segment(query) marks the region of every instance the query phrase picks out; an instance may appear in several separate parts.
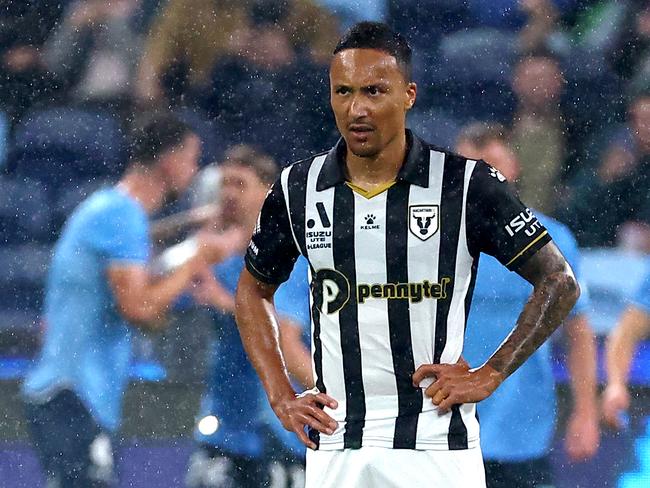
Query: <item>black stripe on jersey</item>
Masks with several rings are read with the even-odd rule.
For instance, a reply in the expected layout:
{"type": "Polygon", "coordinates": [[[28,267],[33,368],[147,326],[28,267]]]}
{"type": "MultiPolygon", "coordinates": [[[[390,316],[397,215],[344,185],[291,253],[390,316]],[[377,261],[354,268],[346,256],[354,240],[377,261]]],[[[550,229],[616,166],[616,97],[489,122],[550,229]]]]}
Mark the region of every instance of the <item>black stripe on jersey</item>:
{"type": "MultiPolygon", "coordinates": [[[[445,160],[441,195],[440,218],[440,244],[438,276],[439,283],[445,277],[453,277],[452,285],[446,299],[438,301],[436,317],[436,323],[434,347],[434,363],[440,363],[440,359],[447,341],[447,322],[456,280],[455,275],[457,249],[459,244],[459,238],[463,205],[464,177],[466,165],[466,159],[453,154],[447,154],[445,160]]],[[[452,412],[448,436],[449,450],[467,449],[467,431],[460,413],[459,406],[452,407],[452,412]]]]}
{"type": "MultiPolygon", "coordinates": [[[[344,436],[344,448],[351,448],[356,449],[361,447],[363,429],[365,421],[365,394],[362,376],[362,365],[358,321],[358,310],[356,296],[351,298],[339,312],[340,335],[346,399],[346,426],[344,436]]],[[[333,258],[335,269],[343,274],[349,280],[349,288],[352,294],[356,289],[354,198],[353,191],[346,185],[337,185],[335,189],[333,211],[333,258]]]]}
{"type": "MultiPolygon", "coordinates": [[[[398,397],[398,415],[396,419],[393,447],[397,449],[415,449],[418,418],[418,413],[422,411],[423,399],[422,390],[413,386],[412,377],[415,370],[411,337],[409,304],[408,300],[387,300],[391,350],[398,397]]],[[[388,190],[386,207],[386,267],[388,283],[408,283],[408,226],[404,224],[408,221],[409,185],[399,182],[388,190]]]]}
{"type": "Polygon", "coordinates": [[[471,270],[471,277],[469,286],[467,294],[465,298],[465,331],[467,327],[467,319],[469,316],[477,275],[477,271],[479,262],[479,258],[477,257],[473,259],[471,270]]]}
{"type": "Polygon", "coordinates": [[[293,229],[301,253],[306,257],[305,226],[306,189],[305,186],[310,165],[303,163],[297,163],[291,167],[287,183],[289,195],[289,207],[293,229]]]}
{"type": "Polygon", "coordinates": [[[463,421],[460,409],[460,405],[453,405],[451,409],[451,417],[448,435],[448,440],[449,450],[463,450],[468,449],[467,429],[463,421]]]}
{"type": "MultiPolygon", "coordinates": [[[[326,387],[323,381],[322,366],[322,342],[320,336],[321,331],[320,316],[320,312],[314,299],[314,303],[311,309],[311,317],[313,325],[313,338],[312,336],[314,347],[313,356],[315,375],[316,375],[315,382],[316,386],[321,393],[326,393],[326,387]]],[[[317,429],[309,428],[308,432],[310,440],[316,444],[316,448],[318,449],[320,442],[320,434],[317,429]]],[[[312,267],[312,277],[315,272],[312,267]]]]}
{"type": "MultiPolygon", "coordinates": [[[[323,381],[322,370],[322,343],[320,337],[321,328],[320,325],[320,312],[315,304],[312,308],[313,336],[314,349],[313,356],[314,366],[316,377],[315,385],[321,393],[326,393],[326,388],[323,381]]],[[[316,448],[319,448],[320,438],[320,434],[317,429],[309,428],[309,438],[316,444],[316,448]]]]}

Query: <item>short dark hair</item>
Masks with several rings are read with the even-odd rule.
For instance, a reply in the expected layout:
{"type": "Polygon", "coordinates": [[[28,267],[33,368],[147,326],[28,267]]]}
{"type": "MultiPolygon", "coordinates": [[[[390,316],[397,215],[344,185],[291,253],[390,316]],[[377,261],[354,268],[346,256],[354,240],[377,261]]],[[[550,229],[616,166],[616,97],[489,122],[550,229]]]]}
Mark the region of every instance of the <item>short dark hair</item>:
{"type": "Polygon", "coordinates": [[[168,113],[161,114],[157,113],[146,116],[133,127],[130,136],[129,152],[131,164],[135,162],[145,165],[150,165],[155,163],[160,155],[171,148],[181,145],[187,136],[194,132],[191,127],[180,120],[172,114],[168,113]]]}
{"type": "Polygon", "coordinates": [[[252,169],[255,173],[261,182],[270,186],[274,183],[279,173],[279,168],[276,162],[272,157],[251,145],[241,144],[232,147],[227,150],[224,156],[223,162],[221,164],[225,165],[230,164],[238,164],[252,169]]]}
{"type": "Polygon", "coordinates": [[[406,80],[411,82],[412,76],[412,50],[406,38],[399,33],[393,30],[386,23],[365,21],[356,24],[349,29],[338,42],[333,52],[334,55],[344,50],[351,49],[376,49],[387,53],[395,58],[406,80]]]}

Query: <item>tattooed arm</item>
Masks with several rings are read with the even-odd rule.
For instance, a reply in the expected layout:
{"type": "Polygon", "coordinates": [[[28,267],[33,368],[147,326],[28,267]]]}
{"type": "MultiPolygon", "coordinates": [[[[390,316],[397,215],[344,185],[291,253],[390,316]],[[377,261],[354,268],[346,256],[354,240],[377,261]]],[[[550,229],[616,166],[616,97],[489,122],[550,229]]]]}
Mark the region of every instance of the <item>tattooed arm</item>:
{"type": "Polygon", "coordinates": [[[545,247],[541,249],[522,266],[519,274],[534,286],[534,290],[518,319],[516,326],[506,340],[487,362],[489,366],[502,375],[504,379],[514,372],[556,329],[572,309],[579,296],[579,287],[571,269],[561,253],[553,243],[549,242],[545,247]]]}
{"type": "Polygon", "coordinates": [[[580,292],[578,284],[569,265],[554,243],[550,241],[523,264],[517,272],[534,286],[534,290],[518,319],[516,325],[510,334],[484,365],[471,371],[464,361],[452,365],[446,364],[429,364],[420,366],[413,376],[414,385],[419,385],[421,381],[428,377],[434,377],[435,381],[425,392],[442,411],[447,411],[455,404],[477,402],[487,397],[535,351],[559,326],[575,304],[580,292]]]}

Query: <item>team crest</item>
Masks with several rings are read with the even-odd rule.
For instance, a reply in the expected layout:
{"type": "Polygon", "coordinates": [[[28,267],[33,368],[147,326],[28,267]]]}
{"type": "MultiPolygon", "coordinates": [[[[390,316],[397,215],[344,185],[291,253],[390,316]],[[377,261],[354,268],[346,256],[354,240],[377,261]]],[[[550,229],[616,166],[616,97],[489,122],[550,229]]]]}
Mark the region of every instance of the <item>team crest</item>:
{"type": "Polygon", "coordinates": [[[412,234],[421,240],[425,241],[434,235],[439,229],[439,205],[415,205],[409,207],[409,228],[412,234]]]}

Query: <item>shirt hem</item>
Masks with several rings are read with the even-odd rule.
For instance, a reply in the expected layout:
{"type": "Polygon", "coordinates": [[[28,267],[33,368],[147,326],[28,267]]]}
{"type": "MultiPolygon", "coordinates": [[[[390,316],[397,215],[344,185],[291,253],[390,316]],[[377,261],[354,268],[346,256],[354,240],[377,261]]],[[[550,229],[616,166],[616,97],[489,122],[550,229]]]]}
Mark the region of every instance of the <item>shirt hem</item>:
{"type": "MultiPolygon", "coordinates": [[[[394,448],[394,441],[392,438],[364,437],[362,443],[362,447],[376,447],[392,449],[394,448]]],[[[448,441],[417,441],[414,450],[425,450],[448,451],[450,450],[448,441]]],[[[343,441],[331,442],[326,442],[321,438],[318,449],[324,451],[341,450],[345,449],[343,441]]],[[[478,437],[468,439],[467,445],[467,449],[472,449],[480,446],[480,439],[478,437]]]]}

